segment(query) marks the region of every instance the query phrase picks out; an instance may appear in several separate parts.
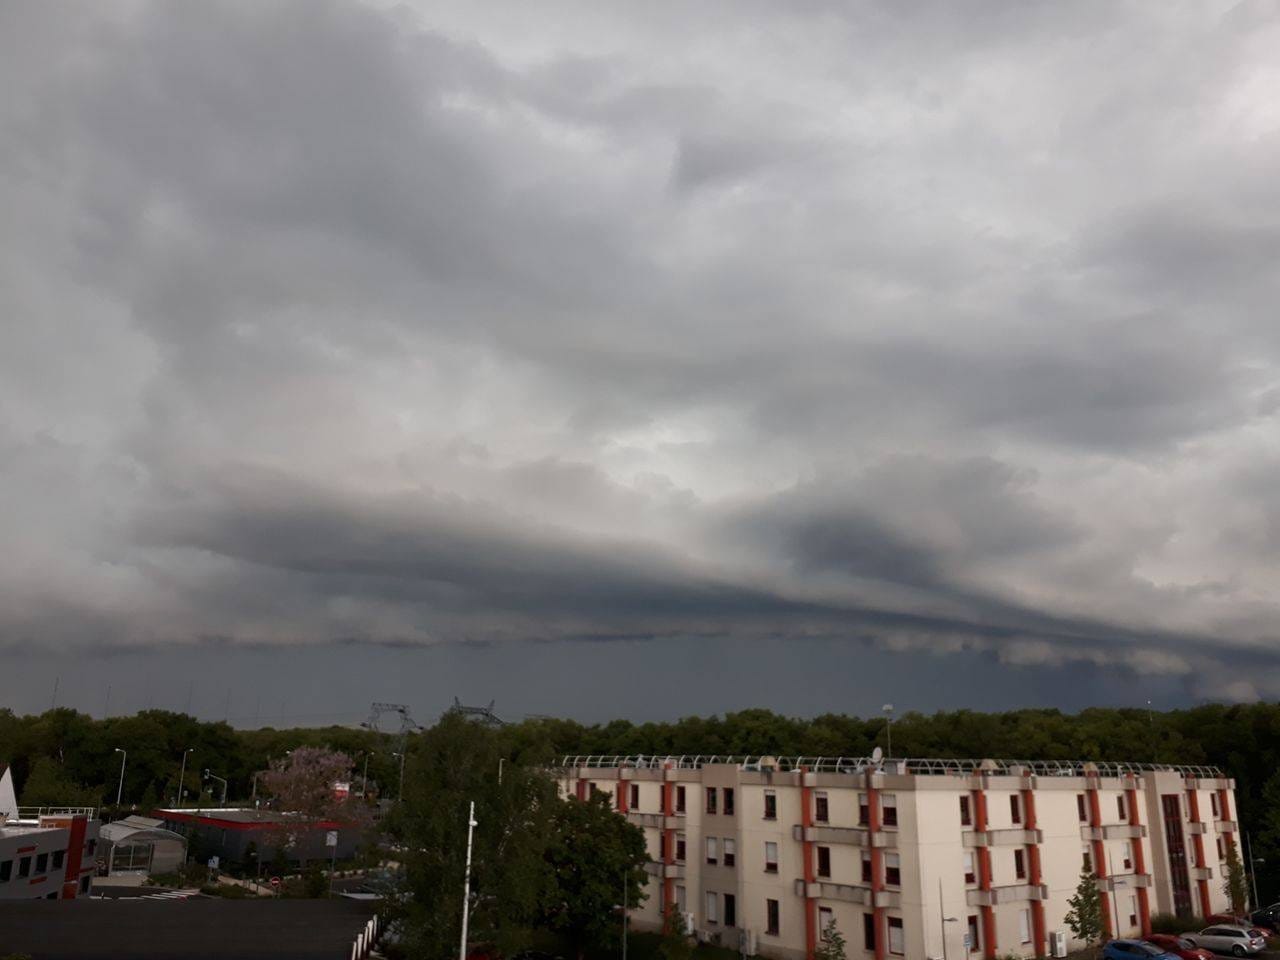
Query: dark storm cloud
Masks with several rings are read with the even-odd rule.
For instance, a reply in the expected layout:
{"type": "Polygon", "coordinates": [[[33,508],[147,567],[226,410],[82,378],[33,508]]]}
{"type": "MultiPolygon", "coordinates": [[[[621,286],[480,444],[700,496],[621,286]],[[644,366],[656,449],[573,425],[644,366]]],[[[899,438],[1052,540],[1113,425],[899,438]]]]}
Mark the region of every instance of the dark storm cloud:
{"type": "Polygon", "coordinates": [[[542,8],[227,0],[187,7],[125,1],[92,7],[20,2],[0,11],[0,480],[8,508],[0,516],[0,643],[62,647],[196,642],[283,643],[339,639],[402,644],[574,638],[855,638],[901,651],[983,651],[1010,663],[1104,663],[1209,681],[1223,695],[1248,698],[1278,688],[1265,669],[1241,685],[1226,666],[1240,650],[1268,665],[1275,653],[1275,486],[1268,483],[1280,389],[1272,313],[1275,289],[1278,12],[1260,3],[1197,8],[982,4],[680,5],[553,4],[542,8]]]}

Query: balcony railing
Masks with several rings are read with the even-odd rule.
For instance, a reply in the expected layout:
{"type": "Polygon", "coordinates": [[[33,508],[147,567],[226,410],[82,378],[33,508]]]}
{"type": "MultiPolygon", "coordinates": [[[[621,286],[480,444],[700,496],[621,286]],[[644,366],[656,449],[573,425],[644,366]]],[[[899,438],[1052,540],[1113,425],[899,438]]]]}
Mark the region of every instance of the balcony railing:
{"type": "Polygon", "coordinates": [[[38,821],[41,817],[58,816],[84,816],[92,819],[97,817],[97,808],[89,806],[18,806],[17,811],[17,820],[22,821],[38,821]]]}
{"type": "Polygon", "coordinates": [[[1218,767],[1204,765],[1178,765],[1076,760],[1050,761],[930,758],[909,758],[878,761],[870,757],[827,757],[811,756],[785,757],[718,755],[566,755],[561,760],[561,768],[699,769],[710,764],[732,765],[744,770],[772,769],[783,773],[805,769],[817,773],[854,774],[874,771],[915,775],[939,775],[968,776],[979,774],[1000,776],[1113,777],[1139,776],[1148,772],[1170,772],[1194,779],[1221,780],[1224,775],[1218,767]]]}

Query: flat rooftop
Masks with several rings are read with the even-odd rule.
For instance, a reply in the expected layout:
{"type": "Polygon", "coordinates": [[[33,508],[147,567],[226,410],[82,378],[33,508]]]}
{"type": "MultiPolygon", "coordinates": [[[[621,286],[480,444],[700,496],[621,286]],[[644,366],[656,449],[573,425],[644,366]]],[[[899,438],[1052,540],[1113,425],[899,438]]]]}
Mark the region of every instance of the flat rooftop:
{"type": "MultiPolygon", "coordinates": [[[[152,811],[151,817],[164,820],[193,822],[198,821],[246,826],[260,825],[269,826],[299,819],[300,814],[284,811],[243,807],[208,807],[204,808],[163,808],[152,811]]],[[[314,828],[336,828],[344,825],[333,821],[306,821],[304,825],[314,828]]]]}
{"type": "Polygon", "coordinates": [[[869,769],[898,774],[967,776],[973,774],[1057,776],[1076,777],[1095,775],[1112,777],[1167,772],[1200,779],[1219,779],[1225,776],[1218,767],[1207,765],[1185,765],[1106,761],[1072,760],[1041,761],[1006,759],[848,757],[798,757],[707,755],[569,755],[562,758],[560,766],[567,769],[628,767],[636,769],[697,769],[710,765],[729,765],[752,771],[771,769],[782,772],[804,770],[823,773],[862,773],[869,769]]]}
{"type": "Polygon", "coordinates": [[[29,955],[36,960],[202,960],[349,960],[353,942],[374,912],[371,904],[344,898],[329,900],[228,900],[217,898],[193,898],[185,900],[85,899],[57,901],[0,901],[0,941],[5,951],[29,955]]]}

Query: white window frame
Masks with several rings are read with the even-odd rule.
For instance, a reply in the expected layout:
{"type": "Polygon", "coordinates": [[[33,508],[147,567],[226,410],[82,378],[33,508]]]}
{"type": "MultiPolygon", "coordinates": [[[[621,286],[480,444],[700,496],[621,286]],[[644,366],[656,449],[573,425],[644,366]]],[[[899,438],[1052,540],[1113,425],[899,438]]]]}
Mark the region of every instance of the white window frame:
{"type": "Polygon", "coordinates": [[[705,917],[706,922],[710,924],[718,924],[718,893],[711,891],[707,891],[705,897],[706,916],[705,917]]]}
{"type": "Polygon", "coordinates": [[[778,854],[778,843],[774,841],[765,841],[764,848],[764,853],[765,871],[771,873],[777,873],[779,869],[778,854]]]}
{"type": "Polygon", "coordinates": [[[1019,911],[1019,929],[1020,943],[1026,944],[1031,942],[1031,916],[1030,909],[1025,908],[1019,911]]]}
{"type": "Polygon", "coordinates": [[[719,862],[717,844],[717,837],[705,837],[705,850],[706,860],[709,865],[714,865],[719,862]]]}
{"type": "Polygon", "coordinates": [[[824,941],[828,941],[827,927],[834,922],[834,912],[832,908],[819,906],[818,911],[818,918],[819,938],[824,941]]]}

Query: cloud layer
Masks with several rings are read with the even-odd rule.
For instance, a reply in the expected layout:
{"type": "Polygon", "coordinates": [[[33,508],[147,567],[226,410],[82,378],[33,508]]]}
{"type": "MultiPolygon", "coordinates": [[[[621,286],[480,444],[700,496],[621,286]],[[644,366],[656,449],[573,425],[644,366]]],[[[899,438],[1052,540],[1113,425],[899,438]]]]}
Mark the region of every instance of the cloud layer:
{"type": "Polygon", "coordinates": [[[58,648],[225,640],[288,643],[350,639],[387,643],[642,637],[857,638],[908,651],[993,650],[1008,664],[1084,661],[1189,678],[1204,693],[1243,697],[1276,693],[1280,434],[1280,270],[1280,4],[1264,0],[1200,5],[947,3],[398,5],[312,0],[73,4],[31,0],[0,8],[0,210],[0,645],[58,648]],[[1242,687],[1234,662],[1257,664],[1242,687]]]}

